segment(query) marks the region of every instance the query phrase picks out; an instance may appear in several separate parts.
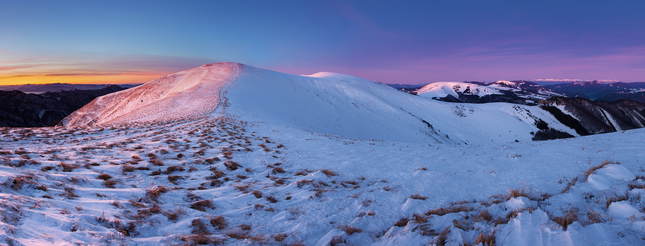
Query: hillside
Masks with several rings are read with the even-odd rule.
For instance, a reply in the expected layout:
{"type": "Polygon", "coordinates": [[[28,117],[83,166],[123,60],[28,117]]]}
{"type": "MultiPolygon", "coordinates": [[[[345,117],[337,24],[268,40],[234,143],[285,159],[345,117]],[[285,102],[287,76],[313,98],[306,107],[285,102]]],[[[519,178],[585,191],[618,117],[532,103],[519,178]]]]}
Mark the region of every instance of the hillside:
{"type": "Polygon", "coordinates": [[[98,98],[62,121],[63,126],[79,126],[158,121],[166,121],[210,115],[229,114],[246,121],[279,124],[305,130],[351,138],[430,143],[456,143],[481,144],[493,141],[507,142],[532,140],[534,133],[539,131],[537,122],[545,122],[549,127],[576,136],[575,131],[558,122],[553,116],[538,107],[502,103],[475,105],[445,103],[404,93],[384,85],[348,75],[328,73],[319,73],[309,76],[290,75],[233,63],[211,64],[169,75],[141,86],[98,98]]]}
{"type": "MultiPolygon", "coordinates": [[[[575,130],[557,122],[556,117],[539,107],[504,103],[473,104],[449,103],[404,93],[383,85],[348,75],[323,73],[300,77],[233,63],[218,63],[178,72],[137,87],[99,97],[66,119],[67,126],[35,128],[0,128],[0,229],[0,244],[17,245],[198,245],[539,245],[643,245],[645,174],[642,163],[645,131],[641,129],[537,143],[530,140],[549,133],[577,135],[575,130]]],[[[554,105],[563,114],[572,115],[566,106],[554,105]]],[[[602,110],[625,110],[620,105],[602,110]]]]}
{"type": "Polygon", "coordinates": [[[28,94],[17,90],[11,91],[0,91],[0,123],[0,127],[36,127],[51,126],[57,124],[64,118],[76,110],[82,107],[97,97],[125,89],[115,85],[111,85],[100,89],[92,90],[76,90],[49,92],[38,94],[28,94]]]}
{"type": "Polygon", "coordinates": [[[528,105],[535,105],[539,99],[547,99],[553,96],[559,96],[563,95],[552,90],[531,82],[525,81],[511,81],[502,80],[491,83],[477,82],[439,82],[431,83],[413,92],[420,96],[448,102],[478,103],[505,102],[528,105]]]}

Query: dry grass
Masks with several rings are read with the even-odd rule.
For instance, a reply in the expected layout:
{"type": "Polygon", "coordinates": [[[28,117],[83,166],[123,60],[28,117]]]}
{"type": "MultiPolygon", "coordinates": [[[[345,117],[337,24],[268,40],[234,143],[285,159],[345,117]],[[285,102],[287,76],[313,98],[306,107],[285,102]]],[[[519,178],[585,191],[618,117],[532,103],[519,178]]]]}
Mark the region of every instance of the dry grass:
{"type": "Polygon", "coordinates": [[[170,220],[174,222],[177,222],[181,215],[185,214],[185,212],[180,208],[178,208],[178,209],[172,212],[167,212],[163,214],[170,220]]]}
{"type": "Polygon", "coordinates": [[[509,198],[526,197],[530,196],[529,195],[529,191],[524,186],[514,189],[511,189],[509,192],[509,198]]]}
{"type": "Polygon", "coordinates": [[[121,183],[121,182],[113,180],[106,180],[101,184],[105,187],[110,188],[115,188],[115,186],[116,184],[121,183]]]}
{"type": "Polygon", "coordinates": [[[273,196],[267,196],[266,199],[272,203],[276,203],[279,201],[273,196]]]}
{"type": "Polygon", "coordinates": [[[176,185],[178,185],[178,180],[183,179],[186,177],[180,176],[171,175],[166,178],[172,183],[176,185]]]}
{"type": "Polygon", "coordinates": [[[450,233],[450,227],[447,227],[429,244],[433,245],[442,246],[446,245],[447,240],[450,233]]]}
{"type": "Polygon", "coordinates": [[[194,219],[191,223],[192,231],[190,231],[194,234],[205,235],[209,235],[210,233],[210,232],[207,227],[201,220],[202,219],[194,219]]]}
{"type": "Polygon", "coordinates": [[[81,166],[77,164],[70,164],[60,163],[57,165],[63,169],[63,172],[71,172],[75,169],[79,168],[81,166]]]}
{"type": "Polygon", "coordinates": [[[585,172],[585,175],[584,173],[586,180],[591,174],[595,174],[597,170],[602,168],[606,166],[606,165],[613,164],[620,164],[619,162],[615,162],[607,160],[604,160],[600,165],[592,167],[585,172]]]}
{"type": "Polygon", "coordinates": [[[186,242],[184,245],[196,245],[194,244],[203,245],[217,245],[224,244],[227,240],[223,238],[214,237],[210,237],[206,235],[188,235],[186,236],[182,236],[179,240],[186,242]]]}
{"type": "Polygon", "coordinates": [[[243,167],[240,164],[234,161],[225,161],[224,164],[226,166],[227,170],[232,171],[236,170],[240,167],[243,167]]]}
{"type": "Polygon", "coordinates": [[[566,231],[569,225],[578,220],[578,218],[576,212],[578,212],[578,208],[569,208],[569,209],[565,215],[558,217],[554,217],[552,220],[561,226],[562,226],[565,231],[566,231]]]}
{"type": "Polygon", "coordinates": [[[428,199],[428,197],[420,195],[420,194],[417,193],[409,197],[412,199],[420,200],[424,200],[428,199]]]}
{"type": "Polygon", "coordinates": [[[571,181],[569,181],[565,187],[561,192],[562,193],[566,193],[570,191],[573,186],[577,183],[578,179],[578,177],[573,178],[571,181]]]}
{"type": "Polygon", "coordinates": [[[229,225],[225,217],[224,217],[220,215],[210,220],[210,223],[215,229],[220,230],[226,229],[228,226],[229,225]]]}
{"type": "Polygon", "coordinates": [[[64,190],[64,192],[60,195],[68,199],[72,199],[78,197],[80,197],[74,193],[75,191],[75,189],[71,187],[65,187],[64,190]]]}
{"type": "Polygon", "coordinates": [[[257,199],[258,197],[258,199],[262,197],[263,193],[261,191],[257,191],[257,190],[253,192],[253,194],[257,199]]]}
{"type": "Polygon", "coordinates": [[[210,200],[202,200],[191,204],[190,208],[195,209],[200,211],[205,212],[207,208],[209,209],[213,209],[214,207],[211,202],[210,200]]]}
{"type": "Polygon", "coordinates": [[[399,227],[405,227],[408,223],[410,220],[408,218],[404,218],[400,220],[395,223],[394,226],[399,227]]]}
{"type": "Polygon", "coordinates": [[[122,172],[133,172],[137,169],[134,166],[126,164],[123,164],[122,167],[122,172]]]}
{"type": "Polygon", "coordinates": [[[432,209],[424,214],[428,216],[433,215],[441,216],[452,213],[467,212],[469,212],[473,210],[473,208],[465,206],[449,206],[451,207],[432,209]]]}
{"type": "Polygon", "coordinates": [[[629,193],[626,191],[624,194],[620,195],[614,192],[613,196],[610,196],[606,197],[605,207],[608,208],[611,203],[620,201],[624,201],[629,199],[629,193]]]}
{"type": "Polygon", "coordinates": [[[475,238],[474,245],[479,245],[481,244],[483,246],[491,246],[495,245],[495,231],[493,230],[491,234],[485,234],[482,232],[480,232],[478,236],[475,238]]]}
{"type": "Polygon", "coordinates": [[[355,233],[361,233],[362,231],[362,229],[351,226],[344,225],[339,227],[339,229],[343,231],[349,235],[353,235],[355,233]]]}
{"type": "Polygon", "coordinates": [[[98,175],[97,179],[98,177],[98,179],[107,180],[111,179],[112,177],[111,175],[103,173],[103,174],[98,175]]]}
{"type": "Polygon", "coordinates": [[[273,171],[273,174],[281,173],[285,173],[286,171],[281,167],[274,167],[272,173],[273,171]]]}
{"type": "Polygon", "coordinates": [[[492,221],[493,217],[488,210],[483,210],[473,219],[477,222],[482,221],[492,221]]]}
{"type": "Polygon", "coordinates": [[[169,189],[164,186],[159,186],[155,187],[152,187],[147,189],[146,192],[146,197],[151,200],[157,202],[158,202],[158,197],[162,194],[168,191],[168,190],[169,189]]]}
{"type": "Polygon", "coordinates": [[[7,181],[4,185],[12,189],[17,191],[21,190],[23,186],[28,185],[34,185],[38,184],[38,182],[37,178],[33,175],[22,175],[14,177],[12,179],[8,180],[7,181]]]}
{"type": "Polygon", "coordinates": [[[174,172],[184,171],[186,169],[182,167],[177,165],[173,165],[173,166],[168,167],[166,171],[165,170],[164,174],[170,174],[174,172]]]}
{"type": "Polygon", "coordinates": [[[337,176],[339,175],[335,172],[331,170],[327,169],[322,169],[321,172],[327,176],[329,178],[331,178],[333,176],[337,176]]]}
{"type": "Polygon", "coordinates": [[[428,221],[427,216],[426,216],[422,214],[414,214],[413,217],[414,223],[420,224],[427,223],[428,221]]]}

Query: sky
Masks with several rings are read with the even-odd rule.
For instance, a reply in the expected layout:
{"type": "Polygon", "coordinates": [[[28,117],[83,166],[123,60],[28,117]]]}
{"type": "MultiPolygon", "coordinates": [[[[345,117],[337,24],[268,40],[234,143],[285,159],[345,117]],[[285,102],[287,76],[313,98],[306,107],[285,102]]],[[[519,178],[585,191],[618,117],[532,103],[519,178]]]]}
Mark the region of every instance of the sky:
{"type": "Polygon", "coordinates": [[[616,80],[626,82],[645,81],[645,1],[548,1],[459,1],[353,1],[345,0],[305,1],[192,1],[117,1],[36,1],[0,0],[0,85],[52,83],[143,83],[167,74],[209,63],[228,61],[293,74],[309,74],[324,71],[348,74],[386,83],[423,84],[440,81],[477,81],[555,79],[616,80]]]}

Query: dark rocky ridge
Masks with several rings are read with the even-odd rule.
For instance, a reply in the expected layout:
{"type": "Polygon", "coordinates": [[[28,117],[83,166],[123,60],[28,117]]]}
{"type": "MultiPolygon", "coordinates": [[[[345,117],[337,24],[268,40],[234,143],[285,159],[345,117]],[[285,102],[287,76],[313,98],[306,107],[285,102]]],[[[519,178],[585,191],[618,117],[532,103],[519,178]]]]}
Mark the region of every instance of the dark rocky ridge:
{"type": "Polygon", "coordinates": [[[556,117],[562,123],[576,130],[578,134],[585,135],[612,132],[645,127],[645,104],[635,101],[625,99],[612,102],[598,101],[593,101],[583,98],[554,97],[547,100],[541,100],[540,104],[542,108],[548,111],[556,117]],[[571,116],[562,112],[556,106],[564,106],[564,108],[571,116]]]}
{"type": "Polygon", "coordinates": [[[55,125],[65,117],[93,100],[97,97],[125,89],[115,85],[111,85],[102,89],[94,90],[74,90],[66,91],[48,92],[41,94],[28,94],[17,90],[11,91],[0,91],[0,127],[36,127],[51,126],[55,125]]]}

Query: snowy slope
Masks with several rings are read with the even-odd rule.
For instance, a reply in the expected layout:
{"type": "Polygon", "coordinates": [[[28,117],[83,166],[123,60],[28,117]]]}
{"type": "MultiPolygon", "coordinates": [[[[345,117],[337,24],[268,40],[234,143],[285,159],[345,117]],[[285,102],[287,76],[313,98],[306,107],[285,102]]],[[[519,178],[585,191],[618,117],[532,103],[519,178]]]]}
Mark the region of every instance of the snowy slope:
{"type": "Polygon", "coordinates": [[[246,121],[279,124],[316,132],[352,138],[431,143],[458,143],[481,144],[493,141],[511,142],[516,140],[529,141],[533,137],[530,133],[538,130],[534,122],[542,118],[550,127],[576,135],[574,131],[559,123],[549,114],[539,108],[502,103],[479,105],[446,103],[403,93],[386,86],[353,76],[330,73],[319,73],[309,76],[290,75],[233,63],[219,63],[182,71],[123,92],[99,98],[64,120],[63,124],[69,126],[175,120],[193,116],[228,114],[235,115],[246,121]],[[215,113],[223,92],[226,100],[225,107],[215,113]]]}
{"type": "Polygon", "coordinates": [[[213,111],[219,105],[220,93],[225,85],[235,78],[239,64],[233,63],[221,63],[217,64],[210,64],[168,75],[137,87],[100,97],[89,104],[73,113],[62,121],[62,125],[73,126],[100,124],[114,124],[134,122],[169,121],[205,115],[213,111]]]}
{"type": "Polygon", "coordinates": [[[447,95],[451,95],[455,97],[459,97],[458,93],[462,93],[468,95],[473,95],[482,96],[494,94],[502,94],[498,89],[487,86],[469,83],[459,82],[436,82],[427,85],[417,90],[417,94],[424,97],[433,98],[435,97],[440,98],[446,97],[447,95]]]}
{"type": "Polygon", "coordinates": [[[420,96],[430,98],[444,98],[450,95],[458,99],[460,95],[482,97],[490,95],[513,95],[522,98],[534,100],[539,99],[547,99],[553,96],[561,96],[563,95],[534,83],[523,81],[512,81],[500,80],[490,83],[478,83],[456,82],[437,82],[429,84],[417,90],[416,93],[420,96]]]}
{"type": "Polygon", "coordinates": [[[546,142],[492,143],[484,146],[410,143],[405,142],[357,140],[314,133],[276,124],[242,122],[222,116],[168,123],[79,128],[0,128],[0,245],[194,245],[200,243],[232,245],[324,245],[345,243],[351,245],[452,245],[477,245],[485,235],[497,245],[603,245],[643,245],[645,218],[642,211],[645,182],[644,160],[645,133],[643,129],[546,142]]]}

